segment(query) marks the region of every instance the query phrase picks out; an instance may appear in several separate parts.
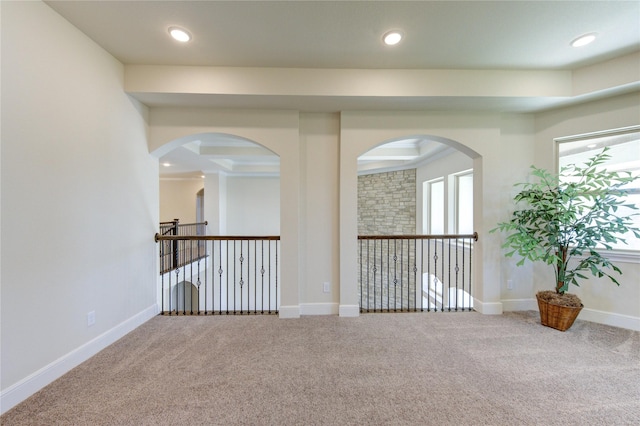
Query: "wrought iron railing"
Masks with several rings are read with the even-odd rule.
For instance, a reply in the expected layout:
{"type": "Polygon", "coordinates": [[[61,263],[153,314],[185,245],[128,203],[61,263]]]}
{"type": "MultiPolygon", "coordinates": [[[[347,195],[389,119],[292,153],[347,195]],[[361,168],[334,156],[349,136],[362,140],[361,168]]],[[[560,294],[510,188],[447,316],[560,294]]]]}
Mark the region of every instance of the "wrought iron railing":
{"type": "Polygon", "coordinates": [[[477,233],[470,235],[421,235],[399,236],[380,235],[376,236],[359,236],[359,294],[360,312],[444,311],[469,311],[473,309],[472,288],[472,270],[473,244],[478,238],[477,233]]]}
{"type": "Polygon", "coordinates": [[[164,256],[163,250],[166,248],[172,252],[185,253],[191,251],[193,255],[190,262],[180,262],[179,266],[161,274],[160,285],[160,298],[161,312],[165,315],[252,314],[278,314],[280,297],[279,276],[280,236],[213,236],[195,235],[189,236],[156,234],[155,238],[160,244],[160,258],[164,256]]]}
{"type": "MultiPolygon", "coordinates": [[[[189,243],[182,244],[178,244],[176,240],[164,240],[160,242],[160,273],[163,274],[179,267],[193,262],[205,255],[205,246],[203,242],[193,240],[189,243]]],[[[207,222],[181,224],[177,218],[172,221],[164,222],[160,222],[160,230],[159,235],[164,236],[187,236],[191,235],[196,236],[206,235],[206,230],[207,222]]]]}

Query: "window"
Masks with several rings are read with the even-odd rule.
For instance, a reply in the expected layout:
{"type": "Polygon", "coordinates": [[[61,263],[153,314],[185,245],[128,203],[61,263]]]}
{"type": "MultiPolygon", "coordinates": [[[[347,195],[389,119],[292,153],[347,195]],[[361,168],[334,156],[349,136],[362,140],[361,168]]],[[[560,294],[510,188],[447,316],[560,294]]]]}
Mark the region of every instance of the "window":
{"type": "Polygon", "coordinates": [[[444,234],[445,226],[445,216],[444,181],[443,177],[435,180],[424,182],[423,187],[423,213],[423,229],[426,229],[426,232],[430,234],[444,234]]]}
{"type": "Polygon", "coordinates": [[[454,232],[457,234],[473,234],[473,170],[454,175],[455,182],[454,187],[456,204],[455,208],[456,214],[456,228],[454,232]]]}
{"type": "MultiPolygon", "coordinates": [[[[585,135],[557,139],[558,145],[558,170],[569,164],[583,163],[605,147],[609,147],[610,160],[604,166],[610,171],[627,171],[636,177],[640,175],[640,126],[635,126],[630,128],[601,132],[585,135]]],[[[640,178],[625,188],[628,195],[626,201],[640,207],[640,178]]],[[[616,249],[631,250],[640,250],[640,240],[631,233],[624,236],[628,244],[620,243],[612,247],[616,249]]],[[[632,213],[631,209],[620,210],[619,214],[623,215],[632,213]]],[[[636,226],[640,226],[640,217],[636,217],[634,221],[636,226]]]]}
{"type": "Polygon", "coordinates": [[[422,232],[428,234],[473,234],[473,170],[471,169],[423,182],[423,215],[422,232]]]}

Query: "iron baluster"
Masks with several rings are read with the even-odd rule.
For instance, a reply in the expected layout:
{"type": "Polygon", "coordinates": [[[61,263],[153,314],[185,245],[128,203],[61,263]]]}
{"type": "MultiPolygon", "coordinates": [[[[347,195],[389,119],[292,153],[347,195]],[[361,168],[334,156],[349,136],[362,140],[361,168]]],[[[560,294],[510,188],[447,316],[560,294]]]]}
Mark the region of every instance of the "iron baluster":
{"type": "Polygon", "coordinates": [[[163,269],[163,263],[162,259],[164,258],[164,242],[162,242],[159,247],[160,253],[160,258],[161,260],[160,264],[161,278],[161,309],[163,316],[165,312],[165,274],[162,273],[163,269]]]}
{"type": "Polygon", "coordinates": [[[386,309],[389,310],[391,309],[390,304],[390,284],[391,280],[390,275],[391,268],[390,257],[390,241],[391,240],[387,239],[387,279],[386,283],[387,291],[387,300],[386,309]]]}
{"type": "MultiPolygon", "coordinates": [[[[271,275],[269,272],[268,279],[268,285],[269,289],[268,298],[268,312],[270,315],[271,311],[271,275]]],[[[269,268],[271,265],[271,245],[269,242],[269,257],[268,255],[269,261],[269,268]]]]}
{"type": "MultiPolygon", "coordinates": [[[[219,313],[222,314],[222,286],[224,269],[222,267],[222,241],[220,241],[219,244],[219,267],[218,271],[219,277],[219,313]]],[[[228,296],[226,296],[227,298],[227,304],[228,302],[228,296]]],[[[228,241],[227,244],[228,246],[228,241]]]]}
{"type": "Polygon", "coordinates": [[[437,273],[438,269],[438,245],[437,240],[434,244],[434,279],[433,277],[434,285],[434,311],[437,312],[438,310],[437,289],[438,283],[437,273]]]}
{"type": "MultiPolygon", "coordinates": [[[[371,277],[373,281],[373,312],[377,311],[376,310],[376,276],[378,273],[378,269],[376,266],[376,241],[374,241],[373,244],[373,266],[371,270],[371,277]]],[[[382,290],[382,278],[380,281],[380,287],[382,290]]]]}
{"type": "MultiPolygon", "coordinates": [[[[244,261],[243,252],[243,242],[244,241],[240,240],[240,255],[239,259],[240,263],[240,278],[239,282],[240,290],[240,312],[242,315],[243,311],[243,285],[244,287],[243,272],[244,261]]],[[[235,272],[234,270],[234,274],[235,276],[235,272]]]]}
{"type": "Polygon", "coordinates": [[[176,316],[179,312],[179,268],[177,268],[175,269],[176,279],[176,316]]]}
{"type": "Polygon", "coordinates": [[[440,310],[442,313],[445,309],[445,258],[444,239],[439,240],[440,244],[440,257],[439,255],[440,266],[439,264],[441,277],[440,281],[442,289],[441,292],[441,305],[440,310]]]}
{"type": "Polygon", "coordinates": [[[398,283],[397,274],[397,240],[394,239],[394,253],[393,257],[394,265],[394,277],[393,281],[394,285],[394,311],[397,311],[397,281],[398,283]]]}
{"type": "Polygon", "coordinates": [[[253,278],[254,292],[254,309],[253,311],[254,315],[257,315],[258,305],[258,280],[259,282],[258,274],[258,270],[257,268],[258,264],[258,260],[257,249],[258,241],[254,241],[254,269],[253,274],[254,280],[253,278]]]}
{"type": "Polygon", "coordinates": [[[265,298],[264,295],[264,275],[265,271],[264,266],[264,240],[260,243],[262,244],[261,257],[261,313],[264,314],[264,302],[265,298]]]}
{"type": "Polygon", "coordinates": [[[413,298],[413,305],[412,312],[418,312],[418,270],[419,272],[418,265],[418,258],[419,252],[417,242],[418,244],[418,239],[413,239],[413,257],[412,261],[413,283],[413,288],[412,292],[413,298]]]}
{"type": "Polygon", "coordinates": [[[360,300],[360,312],[362,312],[363,306],[363,281],[364,283],[363,274],[363,243],[361,239],[359,242],[359,258],[360,272],[359,276],[360,278],[359,282],[360,300]]]}
{"type": "MultiPolygon", "coordinates": [[[[193,299],[193,290],[191,282],[193,278],[193,262],[189,262],[190,268],[189,290],[190,298],[190,313],[192,316],[194,312],[193,307],[194,302],[193,299]]],[[[189,249],[192,250],[193,246],[192,242],[189,242],[189,249]]],[[[185,285],[186,287],[187,283],[185,280],[185,285]]],[[[186,294],[185,297],[186,299],[186,294]]]]}
{"type": "Polygon", "coordinates": [[[420,271],[420,300],[421,310],[419,311],[423,312],[424,310],[424,240],[421,240],[420,261],[420,266],[421,264],[420,271]]]}
{"type": "Polygon", "coordinates": [[[455,311],[457,311],[459,302],[458,300],[459,294],[459,290],[458,286],[459,282],[459,271],[460,271],[458,263],[459,259],[459,247],[458,240],[456,237],[455,242],[455,265],[454,269],[455,273],[455,290],[456,294],[455,301],[455,311]]]}
{"type": "Polygon", "coordinates": [[[430,294],[431,288],[431,249],[432,241],[428,239],[427,244],[427,258],[426,256],[427,262],[427,311],[430,312],[431,304],[431,292],[430,294]]]}
{"type": "Polygon", "coordinates": [[[404,282],[404,270],[403,266],[404,262],[404,240],[400,240],[400,311],[404,311],[404,293],[403,288],[405,283],[404,282]]]}
{"type": "MultiPolygon", "coordinates": [[[[469,288],[468,292],[469,296],[469,309],[467,310],[471,311],[472,297],[472,271],[472,266],[471,245],[471,240],[470,242],[470,246],[469,251],[470,249],[469,260],[469,288]]],[[[476,235],[476,239],[477,241],[477,237],[476,235]]]]}
{"type": "MultiPolygon", "coordinates": [[[[178,255],[178,241],[174,241],[173,244],[173,255],[172,268],[177,268],[179,263],[178,255]]],[[[174,219],[174,222],[172,230],[173,235],[178,235],[178,225],[179,219],[174,219]]]]}
{"type": "MultiPolygon", "coordinates": [[[[447,306],[449,313],[451,310],[451,256],[451,240],[447,240],[448,260],[447,264],[448,272],[447,285],[448,283],[447,296],[447,306]]],[[[443,243],[444,245],[444,241],[443,239],[443,243]]],[[[444,263],[444,258],[443,261],[444,263]]]]}
{"type": "MultiPolygon", "coordinates": [[[[277,297],[278,291],[277,293],[278,283],[278,277],[276,273],[274,276],[273,274],[275,286],[274,300],[274,312],[277,313],[277,297]]],[[[276,241],[274,245],[275,251],[274,255],[275,261],[276,269],[277,271],[278,259],[279,261],[278,250],[278,242],[276,241]]]]}

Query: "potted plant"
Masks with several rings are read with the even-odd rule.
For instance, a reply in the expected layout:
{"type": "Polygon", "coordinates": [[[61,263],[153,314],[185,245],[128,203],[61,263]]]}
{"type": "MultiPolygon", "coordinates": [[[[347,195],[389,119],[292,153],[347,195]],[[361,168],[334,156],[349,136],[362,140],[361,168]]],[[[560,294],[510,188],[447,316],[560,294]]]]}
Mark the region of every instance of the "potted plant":
{"type": "Polygon", "coordinates": [[[629,173],[608,171],[602,166],[610,157],[606,148],[582,165],[573,164],[563,167],[558,175],[531,165],[532,182],[516,184],[522,190],[513,198],[517,207],[508,221],[499,223],[491,232],[500,231],[507,234],[502,248],[508,249],[506,256],[520,255],[521,259],[516,265],[521,266],[525,261],[541,261],[553,267],[555,274],[555,289],[538,292],[536,296],[540,310],[542,324],[564,331],[570,327],[582,308],[582,303],[577,296],[567,293],[571,284],[579,286],[579,280],[587,278],[587,272],[597,277],[608,277],[615,285],[620,285],[613,273],[623,273],[602,253],[612,249],[611,243],[625,242],[623,234],[631,232],[640,239],[640,229],[634,225],[633,218],[638,207],[624,202],[626,193],[621,188],[636,179],[629,173]],[[633,210],[633,214],[618,213],[621,207],[633,210]]]}

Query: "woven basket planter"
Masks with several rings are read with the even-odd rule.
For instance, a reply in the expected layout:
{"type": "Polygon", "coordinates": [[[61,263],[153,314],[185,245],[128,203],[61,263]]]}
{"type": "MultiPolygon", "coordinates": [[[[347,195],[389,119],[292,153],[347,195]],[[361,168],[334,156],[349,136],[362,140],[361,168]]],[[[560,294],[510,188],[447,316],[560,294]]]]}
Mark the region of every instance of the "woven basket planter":
{"type": "Polygon", "coordinates": [[[553,304],[541,299],[537,296],[536,296],[540,313],[541,324],[561,331],[565,331],[571,327],[583,307],[584,306],[576,307],[572,307],[553,304]]]}

